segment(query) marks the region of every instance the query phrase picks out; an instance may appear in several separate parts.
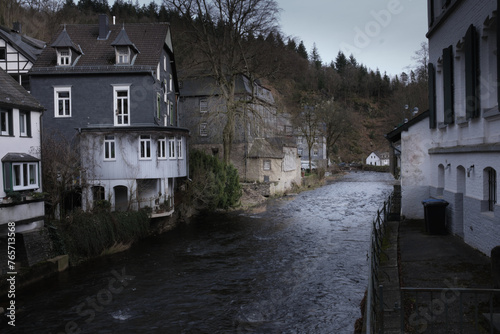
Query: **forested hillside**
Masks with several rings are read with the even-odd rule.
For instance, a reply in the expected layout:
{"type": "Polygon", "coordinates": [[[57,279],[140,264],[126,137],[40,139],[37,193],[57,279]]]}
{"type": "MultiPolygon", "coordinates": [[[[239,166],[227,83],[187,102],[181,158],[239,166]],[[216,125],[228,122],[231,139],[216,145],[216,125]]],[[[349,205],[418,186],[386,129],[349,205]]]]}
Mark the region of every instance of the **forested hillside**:
{"type": "MultiPolygon", "coordinates": [[[[319,49],[306,50],[303,42],[279,29],[279,22],[275,22],[274,28],[266,34],[247,34],[241,46],[254,50],[250,59],[255,70],[252,75],[273,91],[280,111],[285,111],[296,115],[307,106],[313,106],[326,122],[325,131],[330,138],[328,147],[330,159],[339,162],[362,162],[372,150],[387,150],[388,144],[383,136],[406,118],[410,118],[414,107],[418,107],[420,113],[428,108],[427,93],[427,47],[425,43],[420,50],[415,50],[415,64],[409,64],[408,72],[392,77],[387,76],[382,69],[370,69],[360,63],[351,55],[346,55],[339,51],[335,59],[329,63],[322,61],[319,49]]],[[[152,1],[148,6],[117,0],[110,6],[106,0],[81,0],[76,3],[72,0],[1,0],[0,5],[0,24],[5,27],[12,27],[13,22],[21,22],[23,34],[49,42],[59,24],[98,23],[98,14],[103,13],[116,17],[116,24],[138,22],[171,22],[177,69],[183,75],[203,56],[195,48],[189,30],[189,19],[167,3],[160,5],[152,1]]]]}

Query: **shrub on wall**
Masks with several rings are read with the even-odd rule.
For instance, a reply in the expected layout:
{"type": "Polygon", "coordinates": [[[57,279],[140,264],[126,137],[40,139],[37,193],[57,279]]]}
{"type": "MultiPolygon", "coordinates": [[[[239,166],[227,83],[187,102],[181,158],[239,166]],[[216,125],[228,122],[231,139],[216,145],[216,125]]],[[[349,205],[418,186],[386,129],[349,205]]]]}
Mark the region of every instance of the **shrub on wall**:
{"type": "Polygon", "coordinates": [[[236,206],[239,202],[242,193],[237,169],[232,165],[226,165],[216,157],[211,155],[206,154],[198,150],[191,150],[189,164],[190,172],[190,177],[193,181],[189,184],[188,193],[191,205],[198,209],[206,209],[210,210],[225,209],[236,206]]]}
{"type": "Polygon", "coordinates": [[[117,244],[129,244],[147,235],[149,226],[149,218],[146,212],[142,211],[134,212],[110,212],[106,210],[91,213],[80,211],[74,212],[63,220],[55,224],[53,228],[57,229],[56,235],[60,240],[60,249],[68,253],[73,261],[75,261],[100,255],[106,250],[117,244]]]}

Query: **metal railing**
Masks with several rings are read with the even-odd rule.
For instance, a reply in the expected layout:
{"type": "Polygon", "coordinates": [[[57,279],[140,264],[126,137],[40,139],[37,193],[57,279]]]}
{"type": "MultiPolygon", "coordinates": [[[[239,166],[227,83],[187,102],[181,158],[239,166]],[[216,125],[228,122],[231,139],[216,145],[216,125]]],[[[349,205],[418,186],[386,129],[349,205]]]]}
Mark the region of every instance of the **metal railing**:
{"type": "Polygon", "coordinates": [[[402,304],[400,315],[401,319],[401,333],[495,333],[494,321],[498,321],[500,289],[485,289],[455,288],[449,282],[445,282],[446,288],[401,288],[402,304]]]}
{"type": "Polygon", "coordinates": [[[394,193],[392,193],[384,203],[381,209],[378,210],[376,218],[372,221],[372,230],[370,248],[368,254],[370,262],[369,278],[366,298],[365,319],[365,327],[364,329],[366,333],[377,333],[377,328],[381,328],[380,323],[382,319],[381,315],[382,307],[378,307],[382,291],[379,287],[379,278],[378,273],[379,269],[384,237],[386,228],[386,224],[389,220],[394,198],[394,193]]]}

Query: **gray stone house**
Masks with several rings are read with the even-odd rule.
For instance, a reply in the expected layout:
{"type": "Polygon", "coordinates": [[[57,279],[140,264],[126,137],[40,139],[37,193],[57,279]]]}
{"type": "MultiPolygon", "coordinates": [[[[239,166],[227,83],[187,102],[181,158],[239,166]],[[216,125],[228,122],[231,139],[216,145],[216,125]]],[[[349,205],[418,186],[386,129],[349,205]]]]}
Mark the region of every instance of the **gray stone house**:
{"type": "MultiPolygon", "coordinates": [[[[232,163],[239,170],[240,181],[257,182],[272,182],[276,192],[282,192],[291,188],[293,183],[300,184],[300,161],[297,154],[297,146],[292,137],[293,133],[289,116],[278,113],[272,92],[257,81],[252,82],[248,77],[241,75],[237,79],[235,92],[239,100],[244,101],[248,100],[253,102],[244,104],[237,116],[235,136],[231,156],[232,163]]],[[[223,147],[222,132],[225,122],[225,104],[221,93],[211,77],[196,77],[182,80],[180,107],[181,122],[191,130],[190,146],[221,157],[223,147]]]]}
{"type": "Polygon", "coordinates": [[[71,141],[80,154],[83,173],[79,182],[82,189],[82,205],[84,209],[90,208],[95,201],[108,200],[114,210],[123,210],[149,206],[156,212],[172,213],[174,190],[178,180],[187,176],[187,144],[188,130],[180,127],[177,107],[179,92],[170,27],[167,23],[110,25],[106,15],[99,15],[99,24],[81,25],[63,25],[48,44],[30,71],[32,94],[48,108],[43,119],[44,134],[59,133],[71,141]]]}

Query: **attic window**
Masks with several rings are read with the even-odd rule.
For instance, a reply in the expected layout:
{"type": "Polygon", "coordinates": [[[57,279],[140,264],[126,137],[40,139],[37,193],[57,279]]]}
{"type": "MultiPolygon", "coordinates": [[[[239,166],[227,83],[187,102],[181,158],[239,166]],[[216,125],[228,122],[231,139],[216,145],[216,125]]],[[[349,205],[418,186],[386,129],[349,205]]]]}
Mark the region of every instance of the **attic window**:
{"type": "Polygon", "coordinates": [[[64,49],[58,49],[57,51],[58,61],[58,65],[61,66],[70,66],[71,64],[71,50],[68,48],[64,49]]]}
{"type": "Polygon", "coordinates": [[[115,48],[116,54],[116,64],[130,64],[130,48],[126,46],[118,46],[115,48]]]}

